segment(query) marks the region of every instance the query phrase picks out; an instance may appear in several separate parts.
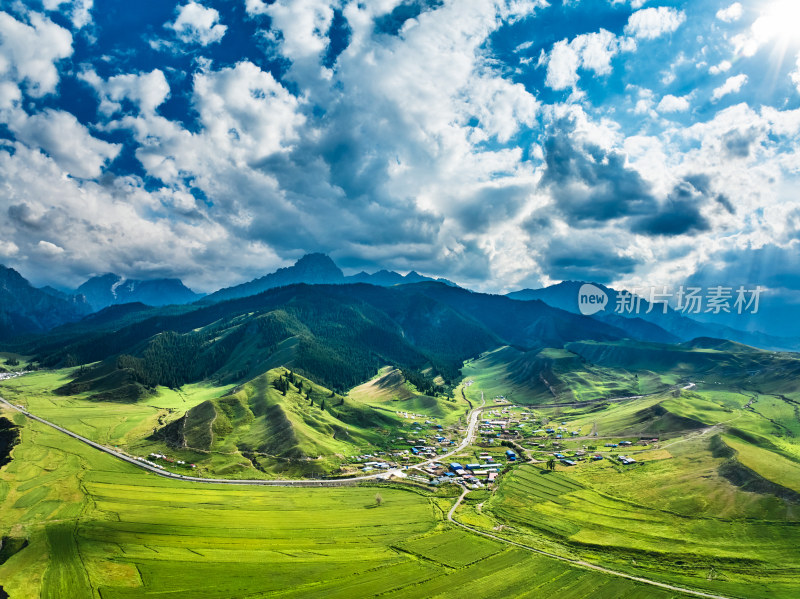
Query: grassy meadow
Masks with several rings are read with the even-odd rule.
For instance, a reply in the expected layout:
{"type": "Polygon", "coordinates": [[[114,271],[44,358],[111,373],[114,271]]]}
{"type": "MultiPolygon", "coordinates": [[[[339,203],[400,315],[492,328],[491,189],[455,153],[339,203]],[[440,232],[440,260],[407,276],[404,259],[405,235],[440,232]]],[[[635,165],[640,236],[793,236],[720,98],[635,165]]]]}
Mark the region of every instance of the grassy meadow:
{"type": "MultiPolygon", "coordinates": [[[[800,591],[800,422],[793,382],[766,384],[746,369],[726,377],[708,376],[686,390],[685,366],[659,374],[575,362],[564,350],[544,350],[532,356],[502,347],[464,365],[464,383],[455,390],[474,403],[502,395],[520,407],[497,403],[485,418],[506,420],[452,458],[467,464],[485,451],[504,463],[504,441],[525,449],[520,461],[510,464],[494,486],[470,492],[456,512],[456,520],[512,541],[635,576],[733,598],[795,599],[800,591]],[[570,406],[569,402],[630,394],[649,393],[627,401],[570,406]],[[545,462],[557,451],[576,461],[575,466],[559,462],[546,473],[545,462]],[[634,457],[635,464],[622,465],[619,455],[634,457]],[[542,372],[552,390],[530,373],[542,372]],[[547,402],[565,404],[554,408],[536,407],[547,402]]],[[[0,586],[12,597],[170,598],[353,597],[676,597],[682,594],[569,564],[454,527],[444,517],[462,488],[447,484],[431,489],[398,483],[332,488],[271,488],[194,484],[155,477],[7,410],[23,434],[10,462],[0,472],[0,534],[7,549],[0,556],[0,586]]],[[[0,391],[7,399],[83,435],[139,455],[167,449],[174,457],[198,462],[198,474],[243,478],[298,477],[333,471],[352,453],[409,448],[408,440],[432,436],[437,422],[452,439],[468,408],[466,401],[423,396],[395,369],[385,368],[369,381],[340,396],[300,376],[281,393],[275,383],[288,372],[277,368],[236,387],[187,385],[178,390],[161,389],[136,403],[112,402],[52,392],[70,379],[71,370],[40,372],[3,382],[0,391]],[[433,424],[403,413],[425,414],[433,424]]],[[[688,355],[700,365],[715,349],[699,349],[688,355]]]]}
{"type": "Polygon", "coordinates": [[[456,393],[453,401],[440,397],[435,397],[422,394],[409,382],[405,380],[400,370],[392,367],[383,367],[373,379],[348,391],[347,397],[357,402],[385,411],[414,413],[437,419],[442,424],[451,425],[456,423],[465,416],[469,407],[461,397],[460,393],[456,393]]]}
{"type": "Polygon", "coordinates": [[[22,442],[13,451],[14,460],[0,472],[0,536],[28,540],[28,545],[0,564],[0,585],[13,599],[54,598],[121,599],[137,597],[215,599],[270,597],[458,597],[539,597],[543,595],[664,599],[681,595],[628,580],[578,568],[449,527],[442,516],[453,500],[415,490],[386,487],[355,487],[322,489],[270,488],[194,484],[160,478],[112,458],[46,427],[5,411],[22,429],[22,442]],[[375,500],[376,492],[383,498],[379,507],[375,500]]]}
{"type": "Polygon", "coordinates": [[[499,487],[485,499],[464,502],[457,516],[463,522],[560,555],[583,559],[618,570],[732,597],[797,597],[800,589],[800,465],[791,419],[796,416],[777,395],[764,396],[721,385],[700,385],[694,389],[661,394],[626,402],[536,410],[536,416],[565,422],[568,430],[582,430],[584,436],[557,441],[536,437],[555,449],[535,449],[534,454],[542,461],[557,450],[571,457],[581,450],[602,455],[605,459],[579,461],[576,466],[557,465],[554,472],[546,472],[545,463],[520,465],[501,477],[499,487]],[[659,438],[642,445],[616,446],[620,440],[653,437],[659,438]],[[616,457],[622,455],[633,457],[637,464],[625,466],[616,457]]]}
{"type": "Polygon", "coordinates": [[[215,386],[209,383],[186,384],[179,389],[160,387],[139,401],[104,401],[88,392],[64,396],[56,391],[74,377],[76,369],[35,372],[1,382],[0,392],[7,400],[25,407],[35,414],[100,443],[125,450],[131,455],[146,456],[153,451],[198,466],[191,472],[204,476],[228,478],[261,478],[318,476],[337,473],[348,456],[386,447],[405,423],[394,411],[339,396],[305,378],[296,376],[301,388],[291,384],[284,395],[274,387],[275,378],[289,371],[278,368],[242,385],[215,386]]]}
{"type": "Polygon", "coordinates": [[[547,348],[537,352],[522,352],[512,347],[502,347],[465,362],[462,372],[465,378],[474,381],[474,385],[466,389],[467,396],[472,400],[479,400],[481,390],[488,399],[501,395],[518,404],[528,405],[593,401],[601,399],[651,393],[665,389],[678,380],[669,373],[661,374],[646,370],[631,371],[589,364],[567,350],[547,348]]]}

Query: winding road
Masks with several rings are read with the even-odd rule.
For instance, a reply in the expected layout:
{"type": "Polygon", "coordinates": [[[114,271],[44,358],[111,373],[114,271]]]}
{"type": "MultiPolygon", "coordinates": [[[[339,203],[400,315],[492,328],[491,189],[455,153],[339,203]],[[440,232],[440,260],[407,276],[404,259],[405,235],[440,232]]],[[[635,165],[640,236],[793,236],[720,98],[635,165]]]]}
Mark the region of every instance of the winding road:
{"type": "MultiPolygon", "coordinates": [[[[22,407],[14,404],[0,397],[0,404],[21,413],[30,419],[52,428],[100,451],[152,473],[166,478],[200,483],[257,486],[308,487],[341,486],[355,484],[370,480],[385,480],[398,470],[358,477],[322,480],[246,480],[214,479],[186,476],[159,469],[126,454],[100,444],[60,426],[32,414],[22,407]]],[[[669,590],[709,599],[733,599],[728,597],[685,588],[613,570],[584,561],[568,558],[500,537],[457,521],[454,517],[455,512],[470,491],[465,489],[446,515],[449,522],[472,533],[576,566],[631,580],[669,590]]],[[[464,438],[458,446],[449,452],[416,465],[411,468],[419,468],[447,458],[461,451],[470,445],[474,440],[481,411],[486,408],[483,391],[481,394],[482,404],[469,412],[467,430],[464,438]]],[[[692,388],[695,384],[689,384],[684,389],[692,388]]]]}
{"type": "MultiPolygon", "coordinates": [[[[370,475],[336,479],[297,479],[279,480],[225,479],[205,478],[182,475],[157,468],[141,460],[93,441],[74,432],[49,421],[34,415],[22,407],[14,404],[0,397],[0,404],[21,413],[30,419],[41,423],[109,455],[160,476],[172,479],[202,483],[257,486],[310,487],[338,486],[351,485],[370,480],[387,480],[393,476],[403,476],[402,471],[395,469],[370,475]]],[[[470,411],[468,417],[468,424],[465,437],[457,447],[448,453],[431,459],[411,467],[413,468],[423,467],[439,460],[444,459],[464,449],[474,440],[480,413],[485,404],[485,399],[482,405],[470,411]]]]}

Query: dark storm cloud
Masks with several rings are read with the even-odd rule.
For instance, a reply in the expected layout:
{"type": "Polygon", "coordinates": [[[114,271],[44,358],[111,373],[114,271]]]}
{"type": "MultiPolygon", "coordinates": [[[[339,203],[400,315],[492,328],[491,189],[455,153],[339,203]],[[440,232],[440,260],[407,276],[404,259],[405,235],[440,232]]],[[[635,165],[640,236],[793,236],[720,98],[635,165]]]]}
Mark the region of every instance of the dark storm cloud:
{"type": "Polygon", "coordinates": [[[620,275],[630,274],[642,262],[636,258],[622,254],[610,244],[600,237],[587,238],[573,237],[554,238],[542,254],[541,266],[544,273],[554,280],[579,280],[592,281],[605,284],[619,279],[620,275]]]}
{"type": "Polygon", "coordinates": [[[24,203],[9,206],[7,213],[11,222],[22,228],[37,230],[45,229],[45,225],[40,217],[35,216],[29,205],[24,203]]]}
{"type": "Polygon", "coordinates": [[[455,215],[463,229],[470,232],[479,232],[484,231],[497,222],[510,219],[516,215],[531,191],[528,187],[517,185],[496,187],[485,187],[474,193],[471,197],[460,200],[455,215]]]}
{"type": "Polygon", "coordinates": [[[572,123],[565,119],[556,123],[554,127],[557,132],[550,135],[544,143],[546,168],[542,183],[551,193],[557,204],[557,208],[564,214],[570,224],[579,224],[583,221],[607,221],[633,215],[645,214],[652,210],[655,203],[649,185],[636,170],[626,166],[624,154],[614,151],[607,151],[597,145],[582,143],[571,138],[572,123]]]}
{"type": "MultiPolygon", "coordinates": [[[[606,221],[619,220],[633,232],[653,236],[672,236],[702,232],[710,229],[710,222],[701,214],[701,208],[713,197],[711,176],[701,173],[689,175],[676,186],[667,198],[662,201],[655,197],[649,184],[638,171],[626,165],[626,156],[619,152],[604,149],[596,145],[575,140],[570,134],[575,125],[563,119],[554,127],[560,131],[550,136],[545,143],[546,170],[542,182],[556,200],[556,207],[570,225],[582,227],[606,221]]],[[[730,212],[733,208],[726,197],[714,199],[730,212]]],[[[536,226],[538,219],[529,220],[529,226],[536,226]]]]}
{"type": "Polygon", "coordinates": [[[715,201],[719,204],[730,214],[735,214],[735,208],[731,202],[725,194],[719,194],[715,197],[715,201]]]}
{"type": "Polygon", "coordinates": [[[673,236],[710,230],[710,223],[700,212],[700,207],[708,198],[687,181],[683,181],[676,186],[665,202],[656,208],[654,213],[635,220],[632,230],[635,232],[653,236],[673,236]]]}

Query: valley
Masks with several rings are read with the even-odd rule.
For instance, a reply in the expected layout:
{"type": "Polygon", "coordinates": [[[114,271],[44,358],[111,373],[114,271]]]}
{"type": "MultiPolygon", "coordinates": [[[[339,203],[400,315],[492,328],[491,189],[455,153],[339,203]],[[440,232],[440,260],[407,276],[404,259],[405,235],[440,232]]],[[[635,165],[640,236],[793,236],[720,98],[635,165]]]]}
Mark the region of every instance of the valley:
{"type": "MultiPolygon", "coordinates": [[[[4,465],[0,466],[0,589],[14,599],[73,596],[97,599],[136,597],[213,598],[376,596],[400,597],[510,596],[794,598],[800,588],[797,547],[800,514],[800,356],[711,337],[684,337],[636,319],[595,319],[532,300],[477,293],[429,278],[407,284],[386,273],[367,284],[343,278],[319,255],[262,280],[183,304],[112,303],[84,318],[8,340],[0,354],[0,412],[4,465]]],[[[100,281],[94,301],[111,302],[100,281]]],[[[130,293],[163,287],[136,283],[130,293]]]]}
{"type": "MultiPolygon", "coordinates": [[[[644,370],[640,351],[635,368],[621,369],[627,353],[576,370],[556,367],[549,373],[563,395],[541,390],[540,378],[520,375],[518,353],[502,347],[464,363],[464,376],[450,395],[424,396],[395,368],[381,368],[372,379],[340,395],[281,368],[241,385],[190,384],[178,390],[162,389],[134,403],[101,401],[88,392],[68,397],[55,391],[77,374],[76,368],[35,372],[3,381],[0,393],[14,405],[119,452],[196,459],[191,471],[161,460],[157,474],[115,458],[2,404],[0,412],[22,432],[10,463],[0,471],[0,529],[7,538],[28,544],[0,565],[0,580],[12,597],[60,596],[66,588],[84,588],[86,597],[168,596],[173,597],[296,596],[451,596],[480,589],[481,596],[521,596],[518,589],[591,597],[793,597],[797,589],[796,530],[800,515],[800,455],[792,384],[756,390],[765,380],[749,372],[735,380],[728,375],[729,362],[759,362],[763,369],[793,367],[791,355],[765,355],[736,347],[710,365],[699,355],[677,369],[644,370]],[[157,434],[180,422],[184,444],[157,434]],[[272,442],[268,426],[282,412],[282,438],[272,442]],[[393,463],[386,471],[365,466],[365,462],[393,463]],[[601,382],[625,394],[603,396],[601,382]],[[454,474],[450,464],[458,462],[466,471],[454,474]],[[254,448],[251,439],[276,445],[254,448]]],[[[538,358],[570,357],[550,349],[538,358]]],[[[721,349],[692,348],[706,354],[721,349]]]]}

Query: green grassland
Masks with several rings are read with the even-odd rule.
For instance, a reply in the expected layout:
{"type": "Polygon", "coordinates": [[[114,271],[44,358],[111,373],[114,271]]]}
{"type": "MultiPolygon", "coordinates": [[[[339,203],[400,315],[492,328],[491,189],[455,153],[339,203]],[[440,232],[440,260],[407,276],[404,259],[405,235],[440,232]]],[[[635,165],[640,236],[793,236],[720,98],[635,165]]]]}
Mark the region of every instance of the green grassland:
{"type": "MultiPolygon", "coordinates": [[[[690,390],[664,393],[623,402],[574,407],[535,409],[537,417],[566,422],[566,429],[583,431],[582,437],[561,440],[558,450],[569,454],[582,448],[605,455],[604,461],[587,460],[570,467],[559,464],[550,474],[542,466],[520,465],[502,477],[500,486],[478,508],[476,502],[465,502],[457,517],[465,522],[542,549],[680,585],[736,597],[796,597],[800,591],[800,492],[800,461],[794,429],[797,418],[791,398],[783,397],[778,386],[767,396],[743,388],[743,379],[730,377],[724,382],[705,382],[690,390]],[[605,442],[652,437],[659,441],[625,448],[605,448],[605,442]],[[637,460],[635,465],[623,466],[614,456],[625,454],[637,460]]],[[[534,449],[533,454],[545,460],[554,449],[551,435],[547,438],[548,450],[534,449]]]]}
{"type": "Polygon", "coordinates": [[[131,597],[230,599],[234,597],[458,597],[541,597],[542,593],[571,597],[675,597],[680,595],[632,581],[576,567],[449,528],[442,520],[448,502],[415,490],[367,487],[307,489],[206,485],[162,479],[99,452],[56,431],[5,410],[22,428],[22,442],[13,451],[14,460],[0,471],[0,536],[27,540],[29,544],[0,565],[1,586],[13,599],[58,598],[125,599],[131,597]],[[376,505],[375,492],[382,494],[381,506],[376,505]]]}
{"type": "Polygon", "coordinates": [[[24,370],[27,365],[28,357],[17,353],[1,351],[0,354],[0,373],[5,372],[18,372],[24,370]]]}
{"type": "Polygon", "coordinates": [[[311,476],[329,474],[336,471],[346,456],[362,453],[373,448],[388,448],[390,439],[396,437],[402,420],[392,412],[381,411],[339,395],[283,368],[270,371],[237,388],[220,398],[208,400],[189,410],[183,418],[169,425],[147,441],[156,441],[156,445],[141,443],[135,446],[140,453],[158,448],[158,441],[163,438],[171,452],[179,458],[196,463],[200,472],[226,477],[266,477],[282,474],[311,476]],[[288,382],[286,392],[276,388],[276,380],[292,376],[294,383],[288,382]]]}
{"type": "Polygon", "coordinates": [[[412,384],[405,380],[401,371],[391,367],[383,367],[378,375],[371,380],[350,390],[346,397],[352,400],[384,410],[408,412],[436,419],[443,424],[453,424],[465,415],[469,406],[461,398],[460,393],[456,393],[456,399],[452,400],[442,397],[435,397],[419,393],[412,384]]]}
{"type": "Polygon", "coordinates": [[[695,475],[676,461],[659,461],[626,473],[617,473],[609,462],[581,474],[549,473],[532,466],[521,466],[505,477],[500,488],[483,508],[483,512],[504,525],[503,535],[563,554],[575,556],[617,569],[727,595],[753,597],[796,597],[800,572],[795,548],[800,540],[797,505],[788,506],[776,498],[764,496],[755,501],[737,496],[755,495],[741,491],[714,473],[714,469],[702,466],[695,475]],[[610,485],[604,483],[611,478],[626,479],[610,485]],[[651,474],[652,464],[662,471],[651,474]]]}
{"type": "Polygon", "coordinates": [[[566,350],[547,348],[537,352],[523,352],[510,347],[502,347],[482,355],[478,358],[466,362],[462,371],[465,377],[476,383],[465,391],[471,400],[479,399],[482,390],[488,399],[502,394],[509,400],[520,404],[533,405],[544,403],[570,403],[650,393],[664,389],[676,380],[668,373],[662,375],[645,369],[633,370],[606,367],[589,364],[577,355],[566,350]]]}
{"type": "MultiPolygon", "coordinates": [[[[457,393],[476,404],[501,394],[519,407],[499,405],[485,417],[517,420],[502,432],[506,442],[527,448],[493,488],[470,492],[455,515],[460,521],[517,542],[634,575],[732,597],[795,598],[800,592],[800,411],[792,373],[800,361],[789,355],[709,342],[673,347],[622,342],[570,344],[568,349],[523,353],[505,346],[466,363],[457,393]],[[578,450],[603,454],[603,461],[586,460],[545,473],[543,464],[556,450],[575,457],[578,450]],[[562,440],[539,432],[544,422],[578,432],[562,440]],[[604,443],[648,438],[647,444],[609,448],[604,443]],[[628,454],[638,463],[624,467],[615,457],[628,454]],[[645,396],[617,402],[601,400],[629,395],[645,396]]],[[[445,485],[434,492],[398,483],[382,487],[306,489],[200,485],[157,478],[16,415],[13,421],[25,426],[11,463],[0,471],[0,536],[30,543],[0,566],[0,584],[14,597],[64,596],[64,589],[87,589],[86,597],[349,597],[360,596],[417,597],[458,596],[669,597],[677,594],[562,562],[452,527],[443,521],[456,487],[445,485]]],[[[375,449],[394,450],[432,432],[417,419],[404,418],[399,412],[422,413],[453,431],[468,409],[467,401],[421,395],[395,368],[384,368],[372,379],[342,396],[299,376],[281,390],[289,371],[278,367],[234,388],[187,384],[179,390],[160,389],[136,402],[102,401],[95,391],[66,396],[53,392],[76,374],[71,370],[41,372],[4,382],[0,391],[10,400],[90,438],[142,455],[154,450],[197,463],[200,474],[240,478],[312,476],[337,472],[352,455],[375,449]]],[[[483,439],[452,458],[467,463],[486,450],[503,460],[501,438],[483,439]]]]}
{"type": "Polygon", "coordinates": [[[16,378],[3,381],[0,385],[0,392],[7,400],[25,407],[37,415],[103,444],[123,447],[149,434],[169,420],[177,418],[185,411],[211,398],[223,395],[232,386],[220,387],[206,383],[187,385],[178,390],[160,387],[143,399],[133,403],[97,400],[92,398],[89,392],[66,396],[55,391],[72,379],[75,373],[75,367],[51,371],[38,371],[16,378]]]}
{"type": "Polygon", "coordinates": [[[37,372],[3,382],[0,389],[6,399],[24,406],[37,415],[105,445],[119,447],[134,455],[146,455],[152,452],[170,455],[173,459],[197,464],[197,474],[227,478],[268,478],[278,476],[318,476],[337,472],[346,456],[388,446],[402,424],[402,419],[392,411],[370,406],[366,403],[337,395],[304,377],[294,375],[297,384],[290,384],[285,394],[274,387],[275,379],[290,372],[282,368],[274,369],[236,388],[203,383],[187,385],[175,390],[162,387],[135,402],[105,401],[96,397],[96,389],[73,395],[63,395],[58,390],[75,377],[75,368],[37,372]]]}

